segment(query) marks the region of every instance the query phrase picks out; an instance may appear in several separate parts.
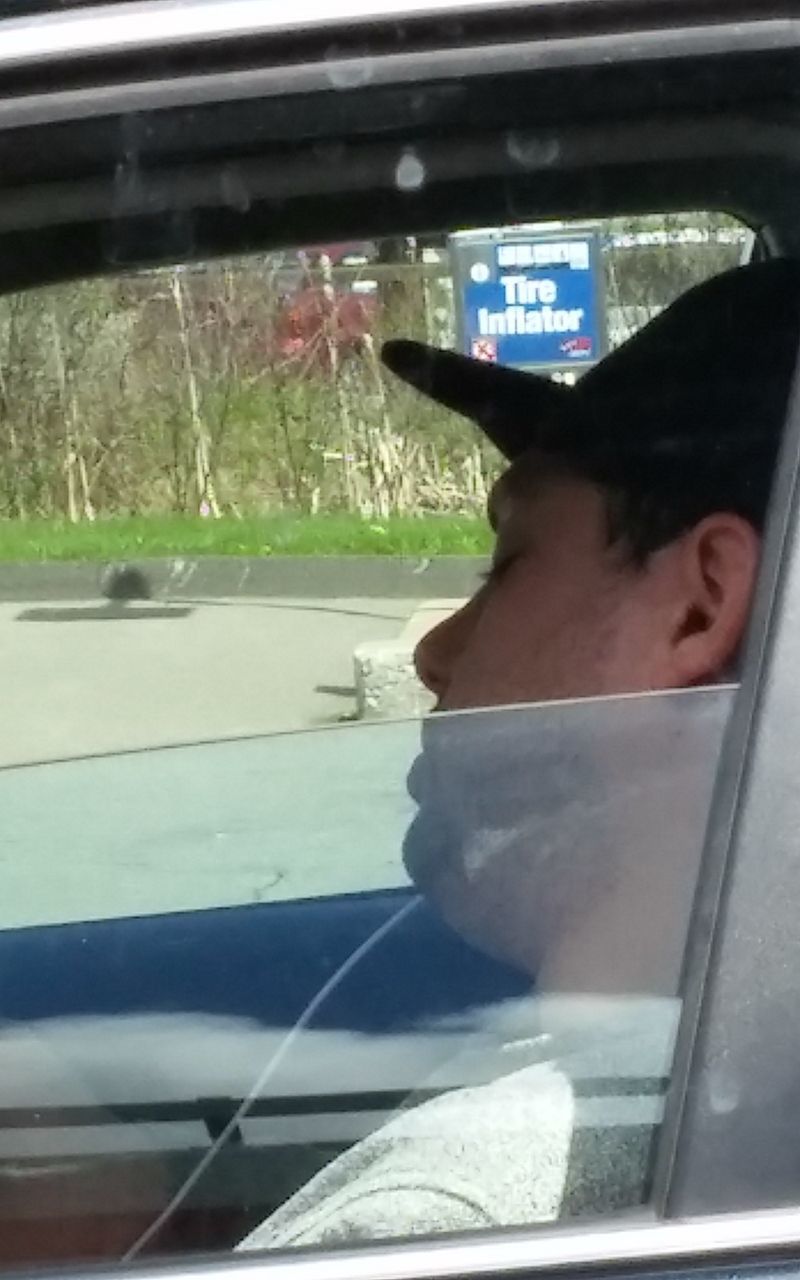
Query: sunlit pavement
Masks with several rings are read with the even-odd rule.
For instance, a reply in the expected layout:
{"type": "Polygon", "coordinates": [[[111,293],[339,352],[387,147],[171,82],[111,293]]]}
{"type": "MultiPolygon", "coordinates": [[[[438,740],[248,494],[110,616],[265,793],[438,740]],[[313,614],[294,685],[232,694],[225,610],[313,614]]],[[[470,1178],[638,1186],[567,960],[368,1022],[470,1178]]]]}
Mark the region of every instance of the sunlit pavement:
{"type": "Polygon", "coordinates": [[[122,605],[79,603],[0,604],[0,652],[3,669],[3,706],[0,766],[333,724],[355,712],[352,651],[362,641],[397,635],[420,601],[374,598],[206,600],[167,604],[145,601],[122,605]]]}

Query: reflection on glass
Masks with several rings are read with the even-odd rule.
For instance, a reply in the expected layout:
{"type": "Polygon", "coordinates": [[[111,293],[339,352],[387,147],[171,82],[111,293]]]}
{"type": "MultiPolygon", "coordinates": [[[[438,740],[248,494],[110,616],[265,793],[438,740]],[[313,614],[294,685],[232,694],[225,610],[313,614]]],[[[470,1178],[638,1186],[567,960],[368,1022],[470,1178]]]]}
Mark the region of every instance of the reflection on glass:
{"type": "Polygon", "coordinates": [[[4,1088],[0,1128],[0,1206],[7,1259],[51,1257],[41,1223],[66,1203],[72,1257],[231,1247],[247,1237],[254,1246],[362,1240],[393,1234],[540,1221],[639,1203],[646,1194],[651,1136],[660,1116],[678,1007],[677,977],[715,769],[733,691],[721,688],[434,716],[426,721],[338,729],[13,770],[18,808],[12,816],[32,884],[60,854],[49,916],[23,920],[23,881],[2,935],[4,1088]],[[101,858],[110,884],[89,890],[101,858]],[[71,901],[73,905],[56,924],[55,900],[71,901]],[[94,909],[77,913],[79,886],[94,909]],[[422,896],[407,885],[400,852],[422,896]],[[155,915],[154,876],[163,909],[155,915]]]}

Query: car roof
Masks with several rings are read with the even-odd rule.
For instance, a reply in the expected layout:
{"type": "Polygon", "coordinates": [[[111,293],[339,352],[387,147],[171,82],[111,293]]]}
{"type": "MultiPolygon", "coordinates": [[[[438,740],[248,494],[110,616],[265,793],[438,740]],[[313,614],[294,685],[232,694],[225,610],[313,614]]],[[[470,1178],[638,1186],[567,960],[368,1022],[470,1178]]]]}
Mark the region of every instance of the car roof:
{"type": "Polygon", "coordinates": [[[301,0],[289,9],[259,0],[138,0],[0,20],[0,163],[5,191],[0,213],[0,290],[146,264],[180,261],[295,243],[432,232],[509,221],[692,209],[724,209],[773,234],[773,247],[799,253],[800,172],[792,130],[781,130],[781,101],[793,111],[800,23],[785,22],[781,5],[684,0],[339,0],[301,0]],[[394,180],[397,167],[410,148],[421,162],[424,179],[412,195],[394,180]],[[554,142],[552,164],[527,163],[527,139],[554,142]],[[708,109],[716,102],[733,103],[723,113],[708,109]]]}

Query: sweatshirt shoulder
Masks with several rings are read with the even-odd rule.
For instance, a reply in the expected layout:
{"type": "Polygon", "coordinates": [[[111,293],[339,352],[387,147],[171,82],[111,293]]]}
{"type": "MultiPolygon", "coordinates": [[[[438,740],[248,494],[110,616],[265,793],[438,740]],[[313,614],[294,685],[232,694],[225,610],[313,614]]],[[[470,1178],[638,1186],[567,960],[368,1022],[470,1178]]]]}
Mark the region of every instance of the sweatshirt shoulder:
{"type": "Polygon", "coordinates": [[[551,1220],[558,1214],[565,1181],[573,1123],[572,1091],[566,1078],[547,1064],[523,1069],[486,1085],[450,1092],[403,1113],[327,1166],[243,1242],[242,1248],[271,1248],[340,1243],[551,1220]]]}

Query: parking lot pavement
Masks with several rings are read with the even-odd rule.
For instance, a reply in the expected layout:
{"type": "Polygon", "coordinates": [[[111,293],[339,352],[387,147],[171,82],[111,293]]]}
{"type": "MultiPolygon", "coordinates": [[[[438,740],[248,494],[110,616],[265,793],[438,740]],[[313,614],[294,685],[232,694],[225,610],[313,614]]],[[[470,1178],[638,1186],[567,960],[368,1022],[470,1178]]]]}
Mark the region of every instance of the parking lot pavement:
{"type": "Polygon", "coordinates": [[[362,641],[398,635],[420,601],[377,598],[207,599],[169,604],[144,602],[114,607],[104,603],[0,604],[0,647],[4,690],[0,766],[310,727],[333,723],[354,713],[353,650],[362,641]]]}

